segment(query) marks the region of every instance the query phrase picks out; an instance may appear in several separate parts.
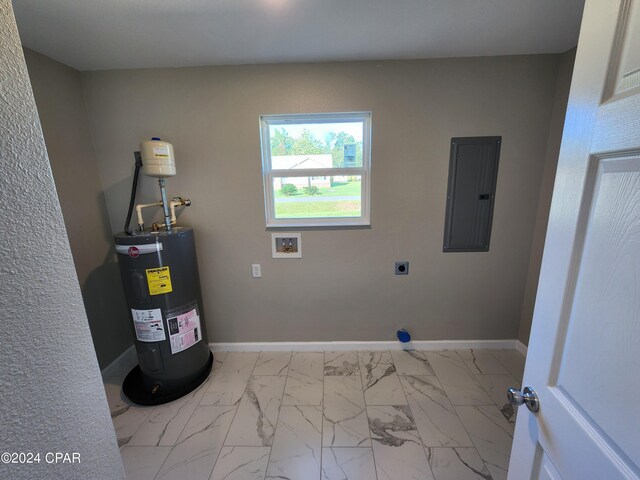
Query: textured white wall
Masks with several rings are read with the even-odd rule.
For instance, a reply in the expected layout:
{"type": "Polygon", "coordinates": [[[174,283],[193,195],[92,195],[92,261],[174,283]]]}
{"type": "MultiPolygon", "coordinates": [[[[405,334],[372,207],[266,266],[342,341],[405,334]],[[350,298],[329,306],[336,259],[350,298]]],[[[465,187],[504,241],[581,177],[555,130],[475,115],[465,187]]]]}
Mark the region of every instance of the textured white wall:
{"type": "Polygon", "coordinates": [[[0,163],[2,170],[0,177],[0,269],[0,310],[3,314],[0,338],[0,452],[38,452],[43,455],[41,463],[28,465],[0,465],[0,478],[15,479],[115,479],[125,477],[91,340],[85,312],[27,72],[10,0],[0,0],[0,163]],[[48,464],[43,460],[46,452],[79,452],[81,464],[48,464]]]}

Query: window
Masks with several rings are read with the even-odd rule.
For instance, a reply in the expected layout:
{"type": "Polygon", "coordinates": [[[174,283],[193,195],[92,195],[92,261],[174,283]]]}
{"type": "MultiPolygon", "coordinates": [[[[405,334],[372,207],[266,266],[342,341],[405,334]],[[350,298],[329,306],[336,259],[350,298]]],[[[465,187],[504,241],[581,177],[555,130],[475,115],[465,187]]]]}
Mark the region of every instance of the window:
{"type": "Polygon", "coordinates": [[[370,158],[371,112],[352,113],[333,113],[290,115],[266,115],[260,117],[266,221],[268,227],[369,225],[370,158]]]}

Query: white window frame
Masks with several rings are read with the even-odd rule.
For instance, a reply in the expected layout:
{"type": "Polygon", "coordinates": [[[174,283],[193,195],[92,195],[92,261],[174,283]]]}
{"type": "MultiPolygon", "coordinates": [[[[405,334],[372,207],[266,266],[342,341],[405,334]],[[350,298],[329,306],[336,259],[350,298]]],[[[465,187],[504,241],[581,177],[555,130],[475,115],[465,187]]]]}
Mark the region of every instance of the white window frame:
{"type": "Polygon", "coordinates": [[[370,225],[370,188],[371,166],[371,112],[340,112],[338,113],[324,113],[265,115],[260,115],[260,126],[261,138],[266,227],[318,227],[363,226],[370,225]],[[309,123],[338,123],[341,122],[363,122],[363,154],[362,167],[348,167],[290,170],[273,170],[271,164],[271,144],[269,135],[270,127],[285,126],[290,124],[309,123]],[[361,176],[361,217],[318,217],[277,219],[275,215],[275,199],[273,193],[273,178],[278,177],[290,177],[353,176],[361,176]]]}

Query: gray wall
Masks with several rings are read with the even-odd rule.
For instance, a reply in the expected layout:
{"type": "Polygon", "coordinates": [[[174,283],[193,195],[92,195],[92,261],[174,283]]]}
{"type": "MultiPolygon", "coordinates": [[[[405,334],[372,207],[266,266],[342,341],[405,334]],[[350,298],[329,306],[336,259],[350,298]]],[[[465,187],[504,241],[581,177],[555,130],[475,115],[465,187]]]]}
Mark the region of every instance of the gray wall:
{"type": "Polygon", "coordinates": [[[83,100],[79,72],[36,52],[25,49],[25,56],[41,123],[72,252],[99,364],[103,369],[134,342],[130,325],[130,314],[126,306],[113,244],[100,175],[93,148],[83,100]]]}
{"type": "Polygon", "coordinates": [[[0,477],[15,479],[46,478],[50,479],[125,478],[95,355],[59,204],[10,1],[0,0],[0,82],[2,94],[0,113],[0,155],[2,170],[0,177],[0,222],[2,229],[0,240],[0,305],[2,313],[2,344],[0,350],[0,443],[2,452],[41,452],[41,463],[0,465],[0,477]],[[79,452],[82,463],[50,465],[44,460],[47,452],[79,452]]]}
{"type": "Polygon", "coordinates": [[[520,341],[527,345],[531,327],[543,252],[547,226],[561,141],[576,51],[575,48],[566,52],[562,55],[558,73],[555,96],[549,130],[547,149],[540,189],[536,219],[522,309],[520,329],[518,337],[520,341]]]}
{"type": "MultiPolygon", "coordinates": [[[[180,216],[180,223],[195,226],[210,341],[275,341],[378,340],[393,339],[396,327],[407,326],[417,339],[508,339],[517,337],[535,224],[560,55],[426,60],[104,71],[81,74],[87,110],[113,231],[119,231],[125,215],[132,173],[132,152],[143,139],[156,135],[174,144],[179,174],[168,181],[170,194],[192,197],[193,205],[180,216]],[[258,122],[259,114],[369,110],[373,111],[372,174],[372,227],[303,231],[303,260],[271,260],[270,232],[265,229],[258,122]],[[452,136],[503,135],[490,253],[442,254],[442,243],[450,140],[452,136]],[[410,276],[393,276],[393,261],[410,260],[410,276]],[[263,279],[251,279],[250,263],[262,263],[263,279]]],[[[155,181],[144,177],[140,202],[158,198],[155,181]]]]}

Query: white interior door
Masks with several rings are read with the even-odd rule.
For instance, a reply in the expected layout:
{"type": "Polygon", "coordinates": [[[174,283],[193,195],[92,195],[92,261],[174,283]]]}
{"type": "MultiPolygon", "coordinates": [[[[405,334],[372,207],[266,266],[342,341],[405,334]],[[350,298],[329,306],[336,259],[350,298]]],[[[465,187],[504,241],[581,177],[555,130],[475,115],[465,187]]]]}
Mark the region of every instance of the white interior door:
{"type": "Polygon", "coordinates": [[[523,386],[531,386],[539,396],[540,410],[536,415],[522,406],[519,410],[508,479],[566,479],[611,480],[640,478],[640,56],[640,0],[587,0],[578,47],[546,241],[523,386]]]}

